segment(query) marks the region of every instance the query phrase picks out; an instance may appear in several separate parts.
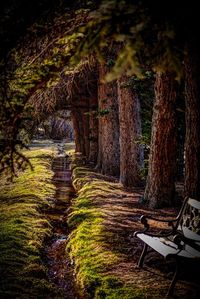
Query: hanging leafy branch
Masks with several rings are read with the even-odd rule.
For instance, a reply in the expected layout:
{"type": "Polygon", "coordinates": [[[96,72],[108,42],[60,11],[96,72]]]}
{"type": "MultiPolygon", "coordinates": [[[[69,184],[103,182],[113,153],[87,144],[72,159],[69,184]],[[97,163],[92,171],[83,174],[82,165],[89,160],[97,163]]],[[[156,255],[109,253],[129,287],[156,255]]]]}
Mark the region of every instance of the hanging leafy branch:
{"type": "Polygon", "coordinates": [[[42,62],[38,63],[36,58],[30,65],[24,65],[23,62],[13,71],[5,68],[6,76],[3,72],[2,76],[4,83],[0,90],[0,99],[1,103],[0,116],[0,172],[7,170],[10,170],[12,175],[16,175],[18,169],[27,165],[30,164],[27,158],[21,153],[21,149],[27,146],[27,142],[22,137],[21,132],[27,131],[27,121],[31,121],[33,118],[33,110],[28,100],[39,90],[43,88],[49,88],[49,82],[52,82],[56,80],[61,70],[67,66],[71,57],[75,53],[77,45],[83,37],[79,34],[73,34],[74,28],[86,22],[87,16],[86,12],[81,14],[82,17],[77,17],[77,24],[73,16],[68,22],[71,35],[64,37],[65,41],[63,44],[62,40],[56,41],[55,47],[50,51],[42,62]]]}
{"type": "MultiPolygon", "coordinates": [[[[89,22],[85,25],[78,29],[84,36],[73,58],[75,62],[89,53],[93,50],[100,61],[104,60],[103,53],[106,47],[118,49],[114,65],[111,71],[107,76],[107,81],[111,81],[119,77],[123,72],[129,76],[134,75],[141,77],[143,76],[143,71],[146,66],[154,70],[165,71],[169,70],[175,72],[179,79],[182,75],[182,62],[181,57],[182,53],[179,48],[178,38],[177,38],[173,22],[169,22],[171,20],[156,16],[157,10],[156,11],[157,0],[154,5],[151,0],[148,4],[145,0],[142,1],[116,0],[107,0],[101,2],[99,8],[91,12],[89,16],[89,22]]],[[[169,8],[171,4],[163,3],[169,8]]]]}

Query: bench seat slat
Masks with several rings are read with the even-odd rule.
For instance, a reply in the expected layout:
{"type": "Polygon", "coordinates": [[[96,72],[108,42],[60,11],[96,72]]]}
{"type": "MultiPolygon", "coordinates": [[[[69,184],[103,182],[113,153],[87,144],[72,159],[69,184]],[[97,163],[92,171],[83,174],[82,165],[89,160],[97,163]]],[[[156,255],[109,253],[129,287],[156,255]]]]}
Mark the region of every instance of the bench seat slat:
{"type": "Polygon", "coordinates": [[[141,233],[140,233],[136,235],[139,238],[152,248],[162,255],[162,256],[166,257],[169,255],[176,255],[187,258],[200,258],[200,252],[188,245],[186,245],[184,249],[180,250],[177,245],[167,238],[154,237],[141,233]]]}

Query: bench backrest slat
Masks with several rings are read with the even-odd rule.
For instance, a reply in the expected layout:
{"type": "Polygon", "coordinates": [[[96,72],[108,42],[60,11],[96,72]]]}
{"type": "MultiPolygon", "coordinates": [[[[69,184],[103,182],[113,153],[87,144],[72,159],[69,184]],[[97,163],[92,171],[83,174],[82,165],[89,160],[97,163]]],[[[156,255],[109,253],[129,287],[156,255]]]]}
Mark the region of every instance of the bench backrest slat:
{"type": "Polygon", "coordinates": [[[180,217],[178,228],[179,231],[182,231],[183,235],[186,237],[196,241],[196,242],[200,242],[200,202],[194,199],[190,198],[188,198],[188,199],[185,203],[182,213],[182,215],[180,217]]]}
{"type": "Polygon", "coordinates": [[[189,198],[188,200],[188,204],[198,210],[200,210],[200,201],[194,200],[196,199],[189,198]]]}

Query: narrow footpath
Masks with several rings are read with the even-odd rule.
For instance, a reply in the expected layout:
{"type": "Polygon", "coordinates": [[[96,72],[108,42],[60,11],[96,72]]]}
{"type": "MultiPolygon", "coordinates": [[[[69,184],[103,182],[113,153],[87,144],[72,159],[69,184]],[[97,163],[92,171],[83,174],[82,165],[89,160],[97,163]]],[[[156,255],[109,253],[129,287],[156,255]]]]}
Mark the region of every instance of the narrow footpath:
{"type": "Polygon", "coordinates": [[[73,265],[71,265],[70,259],[68,254],[66,250],[68,239],[69,231],[67,225],[67,219],[69,212],[71,199],[74,197],[75,193],[71,181],[70,158],[65,154],[64,147],[60,144],[58,144],[58,154],[54,159],[52,163],[52,170],[54,171],[53,182],[56,188],[55,196],[52,204],[51,209],[46,210],[45,212],[53,228],[53,233],[51,237],[46,244],[45,252],[47,263],[48,271],[48,275],[51,282],[58,287],[59,291],[61,295],[57,298],[77,299],[80,297],[77,294],[76,286],[73,273],[73,265]]]}

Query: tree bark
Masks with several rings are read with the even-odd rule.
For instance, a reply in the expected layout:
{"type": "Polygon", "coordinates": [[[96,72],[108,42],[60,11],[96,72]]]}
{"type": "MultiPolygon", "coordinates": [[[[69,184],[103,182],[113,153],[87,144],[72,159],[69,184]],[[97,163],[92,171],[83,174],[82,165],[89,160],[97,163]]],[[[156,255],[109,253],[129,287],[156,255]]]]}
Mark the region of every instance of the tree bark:
{"type": "Polygon", "coordinates": [[[87,159],[89,156],[89,117],[87,114],[87,113],[89,109],[85,108],[73,108],[71,112],[73,125],[74,129],[75,149],[76,152],[81,152],[87,159]]]}
{"type": "Polygon", "coordinates": [[[90,99],[89,103],[90,107],[89,109],[90,113],[89,118],[89,140],[90,144],[89,157],[89,161],[95,164],[97,162],[98,150],[98,120],[96,114],[96,112],[98,108],[98,101],[97,97],[94,97],[90,99]]]}
{"type": "Polygon", "coordinates": [[[120,182],[125,186],[141,186],[141,180],[139,172],[143,163],[143,148],[139,145],[138,140],[141,133],[140,103],[137,94],[127,86],[123,86],[127,81],[127,76],[122,76],[118,81],[118,88],[119,110],[120,134],[120,182]]]}
{"type": "Polygon", "coordinates": [[[82,108],[80,112],[81,122],[82,129],[83,133],[84,145],[84,150],[86,158],[88,161],[90,149],[89,131],[89,116],[88,114],[89,110],[89,106],[88,108],[82,108]]]}
{"type": "Polygon", "coordinates": [[[176,165],[177,152],[176,129],[176,110],[175,106],[176,98],[176,83],[174,79],[174,75],[171,73],[157,73],[155,85],[155,99],[153,112],[152,127],[151,143],[148,175],[144,198],[149,202],[150,207],[157,208],[166,206],[170,206],[174,203],[175,187],[176,165]]]}
{"type": "Polygon", "coordinates": [[[120,169],[119,162],[120,158],[119,141],[119,128],[118,107],[117,86],[116,81],[111,83],[102,83],[108,68],[104,65],[100,65],[99,70],[99,83],[98,90],[99,116],[99,141],[98,164],[98,168],[100,168],[103,174],[115,176],[119,176],[120,169]]]}
{"type": "Polygon", "coordinates": [[[196,44],[194,47],[190,42],[190,46],[187,46],[185,58],[184,62],[185,68],[185,85],[186,107],[186,126],[185,149],[185,195],[200,200],[200,66],[199,47],[197,50],[196,44]]]}
{"type": "Polygon", "coordinates": [[[81,125],[80,115],[80,111],[77,110],[79,109],[72,109],[71,113],[73,126],[74,130],[75,149],[76,152],[80,152],[84,155],[85,155],[84,140],[83,135],[83,131],[81,125]]]}

